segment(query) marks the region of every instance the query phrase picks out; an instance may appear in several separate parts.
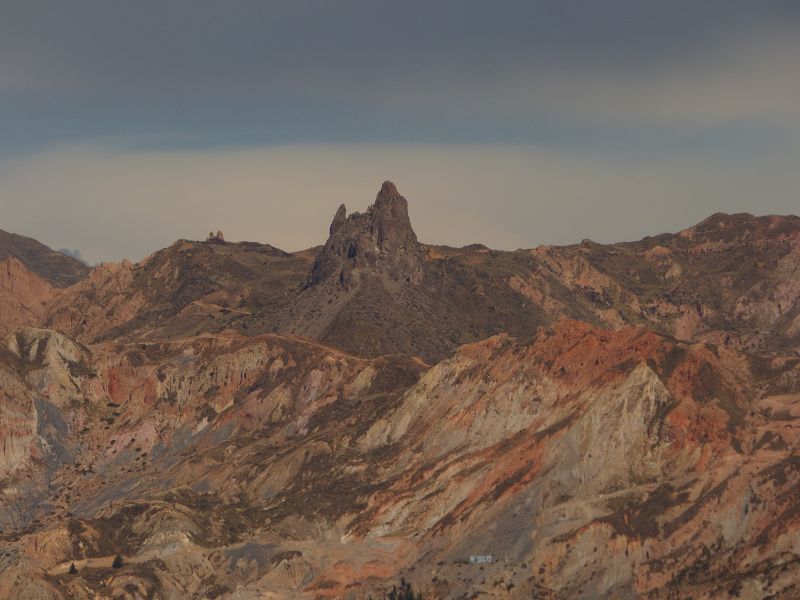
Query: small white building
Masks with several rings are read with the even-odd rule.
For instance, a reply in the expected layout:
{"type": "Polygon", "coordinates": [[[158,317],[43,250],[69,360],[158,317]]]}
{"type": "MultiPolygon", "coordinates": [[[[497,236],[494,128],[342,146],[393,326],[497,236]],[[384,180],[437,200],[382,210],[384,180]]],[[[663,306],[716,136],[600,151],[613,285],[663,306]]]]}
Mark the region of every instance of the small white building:
{"type": "Polygon", "coordinates": [[[493,555],[476,555],[474,556],[470,556],[469,559],[470,564],[474,564],[493,563],[493,555]]]}

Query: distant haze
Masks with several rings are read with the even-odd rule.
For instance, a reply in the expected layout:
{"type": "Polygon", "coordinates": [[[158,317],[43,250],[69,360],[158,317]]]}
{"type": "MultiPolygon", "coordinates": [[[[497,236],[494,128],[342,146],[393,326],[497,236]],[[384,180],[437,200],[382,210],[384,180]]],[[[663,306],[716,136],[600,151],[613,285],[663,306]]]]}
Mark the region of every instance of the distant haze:
{"type": "Polygon", "coordinates": [[[80,250],[76,249],[61,248],[57,250],[66,255],[76,259],[81,262],[86,263],[86,260],[84,259],[80,250]]]}
{"type": "Polygon", "coordinates": [[[572,242],[588,237],[600,241],[630,239],[687,226],[714,212],[800,213],[800,4],[783,1],[650,2],[615,0],[600,3],[459,1],[386,3],[360,1],[318,2],[174,0],[127,3],[10,0],[4,4],[0,24],[0,228],[32,236],[56,248],[78,248],[89,262],[142,257],[180,237],[197,238],[221,228],[228,239],[265,241],[290,251],[323,242],[333,213],[341,201],[354,211],[369,205],[383,179],[393,179],[409,201],[412,220],[421,240],[459,245],[477,241],[500,249],[572,242]]]}

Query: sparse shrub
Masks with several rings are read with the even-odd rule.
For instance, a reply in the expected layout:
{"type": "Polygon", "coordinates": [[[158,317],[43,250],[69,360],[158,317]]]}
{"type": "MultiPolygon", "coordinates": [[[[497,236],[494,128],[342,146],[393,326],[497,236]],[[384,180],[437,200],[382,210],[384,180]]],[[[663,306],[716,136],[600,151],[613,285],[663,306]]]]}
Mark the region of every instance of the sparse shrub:
{"type": "Polygon", "coordinates": [[[74,562],[70,565],[68,573],[73,575],[78,573],[78,571],[74,563],[74,562]]]}
{"type": "Polygon", "coordinates": [[[117,569],[118,569],[122,567],[124,563],[123,559],[121,555],[117,555],[114,559],[112,563],[112,568],[117,569]]]}
{"type": "Polygon", "coordinates": [[[386,597],[385,595],[386,600],[422,600],[423,597],[420,591],[415,595],[412,588],[411,583],[404,579],[402,577],[399,586],[393,586],[392,589],[386,597]]]}

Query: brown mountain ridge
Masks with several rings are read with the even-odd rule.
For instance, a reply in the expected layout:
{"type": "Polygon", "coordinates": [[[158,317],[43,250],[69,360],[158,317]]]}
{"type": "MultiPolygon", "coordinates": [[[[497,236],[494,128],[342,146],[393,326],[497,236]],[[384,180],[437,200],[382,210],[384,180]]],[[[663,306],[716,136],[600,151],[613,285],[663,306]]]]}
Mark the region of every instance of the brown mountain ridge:
{"type": "Polygon", "coordinates": [[[693,340],[723,334],[733,343],[761,347],[780,347],[794,343],[800,331],[800,308],[796,307],[799,217],[716,215],[683,232],[647,238],[639,242],[601,245],[586,241],[578,245],[506,252],[475,245],[457,249],[419,243],[408,219],[407,202],[388,181],[367,212],[348,215],[341,206],[334,218],[329,239],[324,247],[290,254],[256,243],[178,242],[137,264],[99,266],[90,278],[69,289],[50,317],[50,323],[88,342],[110,335],[170,337],[200,330],[222,331],[231,327],[247,334],[266,332],[295,334],[320,340],[360,355],[377,356],[391,351],[420,356],[427,360],[440,360],[459,345],[502,332],[529,339],[539,326],[567,317],[614,328],[629,324],[647,326],[680,339],[693,340]],[[86,312],[97,313],[88,332],[82,318],[86,312]]]}
{"type": "Polygon", "coordinates": [[[28,269],[39,277],[58,287],[66,287],[84,278],[89,273],[89,267],[75,258],[54,250],[31,238],[0,230],[0,261],[13,258],[21,262],[28,269]]]}

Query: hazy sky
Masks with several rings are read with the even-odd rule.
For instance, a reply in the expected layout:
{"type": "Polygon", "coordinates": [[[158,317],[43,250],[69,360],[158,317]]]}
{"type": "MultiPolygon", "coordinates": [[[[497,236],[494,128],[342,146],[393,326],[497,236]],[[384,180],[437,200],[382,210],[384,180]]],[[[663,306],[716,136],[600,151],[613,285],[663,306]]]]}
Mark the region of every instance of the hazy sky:
{"type": "Polygon", "coordinates": [[[409,201],[412,219],[422,241],[514,248],[591,239],[612,241],[683,228],[714,212],[800,213],[800,3],[793,1],[640,0],[491,2],[466,0],[436,2],[176,0],[122,2],[71,0],[0,0],[0,228],[30,235],[54,247],[79,248],[89,261],[138,259],[180,237],[199,238],[220,227],[228,238],[264,241],[291,250],[323,242],[334,210],[343,201],[350,210],[364,210],[384,179],[393,179],[409,201]]]}

